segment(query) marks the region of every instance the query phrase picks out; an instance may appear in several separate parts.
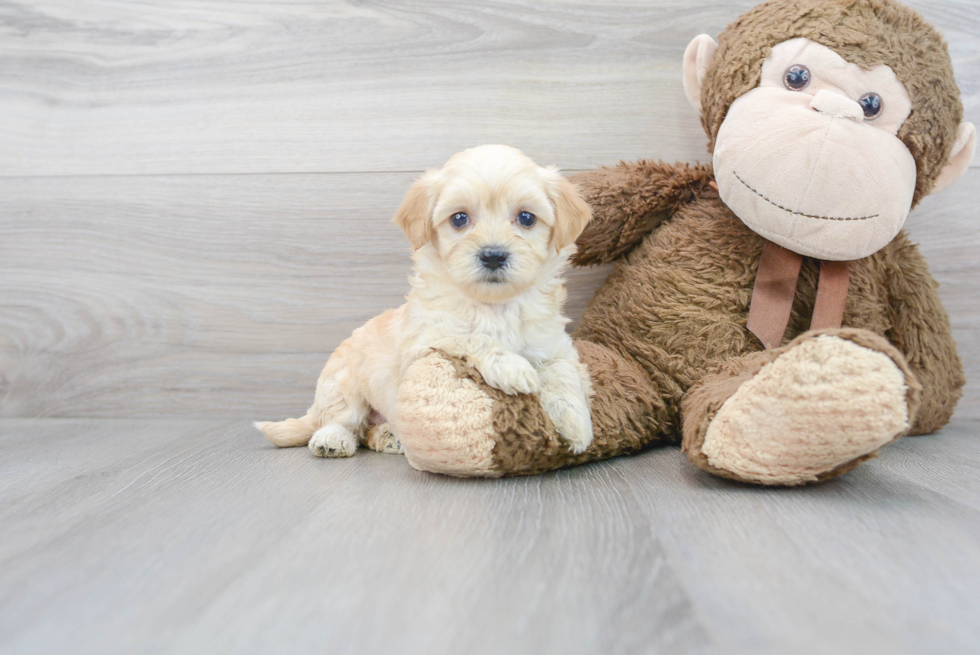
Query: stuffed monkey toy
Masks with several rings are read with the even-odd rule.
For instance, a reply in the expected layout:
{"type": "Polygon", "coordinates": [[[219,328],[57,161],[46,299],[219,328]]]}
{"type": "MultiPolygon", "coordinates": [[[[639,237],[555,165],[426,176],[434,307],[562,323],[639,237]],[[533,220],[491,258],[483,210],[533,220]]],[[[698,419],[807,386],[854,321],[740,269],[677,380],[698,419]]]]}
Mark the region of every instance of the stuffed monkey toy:
{"type": "Polygon", "coordinates": [[[574,339],[593,380],[594,443],[582,454],[572,454],[560,440],[535,395],[508,395],[487,385],[467,360],[434,352],[415,362],[399,393],[397,428],[409,462],[418,469],[460,476],[528,475],[636,451],[655,444],[680,444],[692,464],[721,477],[767,485],[801,485],[844,474],[900,436],[932,433],[948,422],[965,381],[948,320],[923,257],[901,229],[910,210],[925,196],[951,184],[967,169],[975,149],[975,127],[962,121],[963,109],[944,40],[919,14],[891,0],[774,0],[755,7],[727,27],[716,42],[705,34],[693,39],[684,56],[684,88],[707,133],[713,166],[641,161],[578,175],[575,179],[595,214],[578,241],[577,265],[615,262],[615,267],[584,313],[574,339]]]}

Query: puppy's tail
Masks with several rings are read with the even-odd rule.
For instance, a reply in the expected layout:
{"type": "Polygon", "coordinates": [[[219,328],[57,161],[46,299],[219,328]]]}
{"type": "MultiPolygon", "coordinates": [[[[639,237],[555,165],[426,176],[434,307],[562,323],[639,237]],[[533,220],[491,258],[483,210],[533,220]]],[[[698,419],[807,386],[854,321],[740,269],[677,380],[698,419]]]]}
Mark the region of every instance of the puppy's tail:
{"type": "Polygon", "coordinates": [[[289,419],[279,422],[255,422],[254,426],[261,431],[270,442],[279,447],[293,447],[307,445],[315,431],[319,427],[309,412],[308,414],[298,419],[289,419]]]}

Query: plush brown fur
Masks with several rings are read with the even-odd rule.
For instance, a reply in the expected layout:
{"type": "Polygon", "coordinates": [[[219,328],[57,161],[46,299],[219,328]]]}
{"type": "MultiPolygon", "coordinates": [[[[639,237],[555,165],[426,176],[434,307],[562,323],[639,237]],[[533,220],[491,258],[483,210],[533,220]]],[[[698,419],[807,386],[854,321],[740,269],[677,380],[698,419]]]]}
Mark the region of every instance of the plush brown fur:
{"type": "MultiPolygon", "coordinates": [[[[720,406],[749,378],[792,346],[767,352],[745,325],[764,241],[729,210],[712,187],[712,167],[640,161],[575,176],[595,216],[580,237],[575,264],[617,263],[584,313],[575,338],[580,357],[591,372],[595,394],[591,408],[596,442],[583,454],[574,456],[562,447],[534,396],[507,396],[485,385],[470,369],[459,367],[459,375],[472,377],[493,400],[492,419],[497,437],[492,454],[495,475],[529,474],[631,452],[653,444],[682,442],[691,462],[715,474],[765,484],[766,480],[743,478],[712,466],[700,449],[708,425],[720,406]]],[[[917,162],[916,201],[928,192],[949,154],[962,111],[946,48],[938,34],[915,13],[888,0],[777,0],[755,8],[726,29],[705,80],[702,101],[704,126],[712,143],[730,103],[758,83],[762,61],[771,46],[794,37],[806,37],[835,49],[847,60],[868,67],[887,62],[906,86],[913,101],[913,113],[899,133],[917,162]]],[[[921,254],[902,231],[886,248],[850,264],[850,285],[841,329],[834,334],[889,357],[904,376],[910,434],[932,433],[949,421],[965,380],[947,317],[921,254]]],[[[820,262],[804,257],[784,344],[816,336],[808,331],[816,294],[820,262]]],[[[826,479],[853,469],[874,452],[841,462],[809,479],[779,484],[795,484],[826,479]]]]}
{"type": "MultiPolygon", "coordinates": [[[[721,201],[709,185],[712,178],[710,167],[641,162],[579,175],[575,178],[593,208],[595,217],[582,236],[578,263],[616,260],[616,266],[585,311],[575,340],[579,354],[592,376],[595,393],[592,406],[595,441],[583,454],[573,455],[563,447],[534,396],[509,396],[484,384],[473,370],[460,365],[459,374],[473,378],[494,401],[492,418],[498,438],[493,451],[494,468],[501,475],[524,475],[633,452],[654,444],[681,443],[684,414],[699,415],[690,428],[698,432],[739,383],[784,350],[767,351],[745,327],[763,239],[744,225],[721,201]],[[716,378],[708,387],[713,412],[706,413],[696,401],[684,402],[693,387],[716,378]],[[629,239],[620,228],[622,216],[653,231],[635,230],[629,239]],[[653,211],[639,200],[624,210],[622,204],[645,198],[661,199],[653,211]],[[664,195],[664,177],[680,192],[664,195]]],[[[847,338],[888,354],[907,375],[913,418],[911,434],[923,434],[937,430],[949,420],[965,380],[946,316],[922,256],[903,232],[888,246],[872,256],[852,263],[850,287],[843,321],[847,338]]],[[[814,335],[808,328],[816,295],[819,262],[805,257],[784,343],[814,335]]],[[[725,477],[736,477],[707,464],[692,437],[684,447],[694,464],[725,477]]],[[[820,475],[820,480],[849,471],[871,453],[820,475]]]]}
{"type": "Polygon", "coordinates": [[[516,400],[497,394],[494,405],[493,420],[498,440],[493,451],[493,458],[496,469],[510,473],[535,474],[562,466],[576,464],[639,451],[650,441],[648,435],[657,434],[657,415],[665,410],[664,401],[650,386],[646,375],[635,363],[617,356],[614,352],[598,344],[580,341],[576,345],[580,355],[588,363],[594,385],[602,385],[603,391],[594,398],[592,406],[594,439],[587,451],[573,456],[560,441],[534,397],[526,396],[516,400]],[[632,409],[623,403],[623,398],[632,400],[632,409]]]}
{"type": "Polygon", "coordinates": [[[763,61],[773,46],[790,39],[802,37],[831,48],[848,61],[868,69],[883,63],[891,67],[908,92],[914,109],[898,134],[917,161],[917,179],[913,206],[928,193],[950,155],[964,113],[946,44],[941,35],[916,12],[891,0],[774,0],[754,7],[728,26],[718,39],[718,48],[706,73],[702,88],[702,123],[709,138],[708,152],[713,151],[715,138],[730,105],[740,96],[759,85],[763,61]]]}
{"type": "Polygon", "coordinates": [[[594,384],[601,384],[604,390],[593,402],[595,440],[585,452],[574,456],[559,437],[546,413],[542,409],[536,395],[510,396],[486,384],[479,372],[463,357],[443,355],[455,368],[457,376],[470,378],[494,401],[490,419],[496,439],[492,454],[493,470],[505,475],[525,475],[536,474],[557,468],[639,451],[649,442],[645,435],[656,433],[658,426],[653,417],[664,410],[663,399],[651,392],[646,374],[636,364],[622,358],[600,345],[581,341],[576,344],[581,356],[589,360],[594,384]],[[631,399],[651,411],[632,412],[620,401],[624,398],[631,399]]]}
{"type": "Polygon", "coordinates": [[[579,266],[611,262],[627,254],[639,241],[671,216],[678,206],[691,202],[698,194],[710,192],[713,179],[710,165],[677,166],[657,161],[641,161],[627,167],[603,168],[577,177],[588,183],[590,200],[593,207],[593,219],[578,240],[578,250],[572,262],[579,266]]]}
{"type": "MultiPolygon", "coordinates": [[[[676,407],[689,387],[709,369],[733,357],[762,350],[762,345],[745,327],[763,239],[744,225],[711,191],[705,191],[694,202],[680,205],[670,221],[631,245],[618,243],[619,251],[628,253],[616,266],[583,315],[576,338],[602,344],[641,364],[674,411],[664,413],[665,435],[679,438],[676,407]]],[[[843,325],[860,328],[885,337],[905,354],[913,372],[924,386],[922,407],[911,433],[922,434],[937,430],[949,420],[965,380],[946,314],[924,260],[903,231],[884,249],[867,258],[853,262],[843,325]]],[[[593,206],[595,218],[579,239],[591,243],[610,239],[603,232],[617,233],[610,208],[601,206],[603,197],[612,197],[610,186],[632,187],[637,182],[636,172],[649,166],[642,162],[604,170],[599,180],[603,191],[592,192],[590,173],[576,178],[593,206]],[[621,176],[615,182],[610,171],[621,170],[621,176]]],[[[804,258],[785,341],[807,332],[816,294],[819,266],[817,260],[804,258]]],[[[711,179],[708,168],[677,165],[676,175],[696,187],[695,176],[711,179]]],[[[589,261],[604,261],[598,252],[591,252],[589,261]]],[[[651,191],[637,189],[638,196],[651,191]]]]}

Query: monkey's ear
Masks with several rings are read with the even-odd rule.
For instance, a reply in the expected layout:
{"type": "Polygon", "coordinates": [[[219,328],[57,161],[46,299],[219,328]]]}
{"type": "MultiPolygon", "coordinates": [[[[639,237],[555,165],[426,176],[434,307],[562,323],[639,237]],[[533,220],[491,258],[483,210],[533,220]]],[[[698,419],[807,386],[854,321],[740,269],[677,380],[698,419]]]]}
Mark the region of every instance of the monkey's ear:
{"type": "Polygon", "coordinates": [[[701,105],[700,98],[703,78],[714,55],[718,45],[710,35],[702,34],[694,38],[686,48],[683,61],[683,85],[687,99],[696,111],[700,112],[701,105]]]}
{"type": "Polygon", "coordinates": [[[395,214],[393,220],[403,231],[414,249],[420,248],[429,241],[432,227],[431,216],[434,206],[435,194],[434,189],[435,173],[429,172],[416,180],[409,190],[395,214]]]}
{"type": "Polygon", "coordinates": [[[968,122],[962,122],[959,127],[956,140],[950,158],[941,171],[933,186],[931,193],[939,192],[951,185],[961,177],[969,167],[974,155],[976,147],[976,130],[973,124],[968,122]]]}
{"type": "Polygon", "coordinates": [[[592,210],[582,197],[577,186],[559,173],[554,169],[544,169],[544,174],[548,195],[555,207],[555,220],[552,233],[552,241],[559,253],[565,247],[574,243],[592,217],[592,210]]]}

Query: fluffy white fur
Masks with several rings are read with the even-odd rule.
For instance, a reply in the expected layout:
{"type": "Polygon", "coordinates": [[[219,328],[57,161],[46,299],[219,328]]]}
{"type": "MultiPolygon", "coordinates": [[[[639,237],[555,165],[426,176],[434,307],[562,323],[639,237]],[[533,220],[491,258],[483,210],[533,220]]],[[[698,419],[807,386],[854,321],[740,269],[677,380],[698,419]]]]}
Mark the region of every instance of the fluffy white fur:
{"type": "Polygon", "coordinates": [[[566,295],[562,273],[592,212],[574,186],[553,168],[541,168],[515,148],[489,144],[456,154],[442,169],[424,174],[412,187],[394,218],[413,245],[414,270],[406,303],[369,321],[336,349],[327,362],[318,381],[314,402],[305,416],[276,423],[255,423],[271,442],[282,447],[307,444],[318,457],[353,456],[360,442],[382,452],[400,452],[396,403],[399,385],[411,362],[433,349],[467,358],[490,385],[510,394],[535,392],[571,451],[582,452],[593,440],[589,406],[592,393],[589,376],[564,328],[569,320],[561,314],[566,295]],[[506,252],[506,265],[493,271],[479,257],[488,248],[506,252]],[[519,213],[530,212],[537,220],[530,228],[519,223],[519,213]],[[469,220],[462,228],[453,225],[450,218],[464,212],[469,220]]]}

